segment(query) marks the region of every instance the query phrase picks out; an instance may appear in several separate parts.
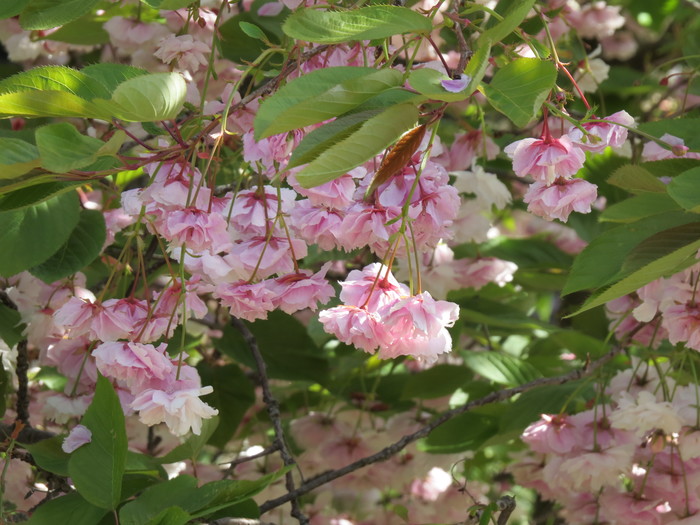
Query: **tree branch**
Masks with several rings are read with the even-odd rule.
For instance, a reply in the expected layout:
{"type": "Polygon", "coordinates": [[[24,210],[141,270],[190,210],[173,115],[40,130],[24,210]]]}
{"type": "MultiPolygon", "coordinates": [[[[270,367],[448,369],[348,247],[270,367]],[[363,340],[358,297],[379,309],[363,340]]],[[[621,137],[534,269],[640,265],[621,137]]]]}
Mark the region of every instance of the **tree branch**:
{"type": "Polygon", "coordinates": [[[411,443],[428,435],[431,431],[453,418],[475,408],[509,399],[516,395],[541,386],[562,384],[579,379],[590,374],[608,362],[618,353],[622,350],[622,346],[616,346],[605,355],[592,363],[588,363],[581,368],[560,376],[541,378],[519,386],[494,392],[482,398],[470,402],[445,412],[415,432],[407,435],[376,453],[365,457],[338,469],[327,471],[305,481],[295,490],[277,498],[266,501],[259,507],[262,514],[336,479],[369,465],[386,460],[399,452],[411,443]]]}
{"type": "MultiPolygon", "coordinates": [[[[263,399],[273,426],[275,437],[273,445],[277,447],[285,466],[296,465],[296,461],[292,457],[286,444],[278,402],[271,393],[265,362],[261,354],[254,335],[243,322],[232,316],[232,324],[241,333],[255,360],[263,393],[263,399]]],[[[308,519],[301,510],[298,499],[292,471],[285,474],[285,483],[289,497],[284,502],[290,501],[292,505],[291,515],[297,519],[301,525],[308,525],[308,519]]]]}

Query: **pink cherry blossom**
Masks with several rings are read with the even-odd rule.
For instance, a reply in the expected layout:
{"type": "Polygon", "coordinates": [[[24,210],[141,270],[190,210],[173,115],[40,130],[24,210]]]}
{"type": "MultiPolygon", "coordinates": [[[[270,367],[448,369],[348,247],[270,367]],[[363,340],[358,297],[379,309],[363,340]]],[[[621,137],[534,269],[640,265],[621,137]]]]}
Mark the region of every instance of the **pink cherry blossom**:
{"type": "Polygon", "coordinates": [[[218,298],[223,306],[230,308],[230,312],[233,316],[250,321],[267,318],[267,314],[275,308],[275,294],[267,285],[265,281],[251,284],[245,281],[240,281],[232,283],[218,285],[214,292],[214,296],[218,298]]]}
{"type": "Polygon", "coordinates": [[[230,238],[228,234],[226,220],[221,215],[192,207],[173,210],[164,215],[162,219],[155,222],[158,232],[175,246],[185,246],[189,251],[200,252],[210,250],[215,253],[226,249],[230,244],[230,238]]]}
{"type": "Polygon", "coordinates": [[[454,266],[457,277],[457,281],[461,286],[469,288],[470,287],[477,290],[492,282],[502,287],[513,280],[513,276],[518,268],[516,264],[511,262],[492,257],[483,257],[476,259],[460,259],[454,262],[454,266]]]}
{"type": "Polygon", "coordinates": [[[289,223],[294,233],[308,244],[315,244],[323,250],[330,250],[340,247],[336,234],[341,231],[344,213],[324,206],[314,206],[309,199],[295,201],[295,207],[291,210],[289,223]]]}
{"type": "Polygon", "coordinates": [[[530,448],[536,452],[544,454],[556,454],[561,455],[576,452],[579,448],[579,431],[567,415],[552,415],[542,414],[540,420],[528,426],[523,432],[521,439],[530,446],[530,448]]]}
{"type": "Polygon", "coordinates": [[[667,308],[663,313],[663,325],[668,331],[668,339],[672,344],[683,343],[690,348],[700,351],[700,307],[693,302],[686,302],[688,303],[674,305],[667,308]]]}
{"type": "Polygon", "coordinates": [[[355,178],[362,178],[366,175],[366,171],[364,167],[359,167],[352,170],[348,173],[333,180],[312,188],[304,188],[298,183],[294,174],[289,175],[287,180],[297,193],[308,198],[315,206],[325,206],[334,209],[342,210],[348,207],[353,201],[353,194],[356,188],[355,178]]]}
{"type": "Polygon", "coordinates": [[[477,129],[464,133],[460,133],[456,134],[453,142],[447,151],[432,159],[442,165],[449,171],[467,170],[471,167],[475,159],[484,157],[487,160],[493,160],[498,154],[500,150],[491,137],[485,135],[481,129],[477,129]]]}
{"type": "Polygon", "coordinates": [[[70,432],[68,436],[64,440],[61,447],[65,453],[69,454],[84,445],[91,442],[92,438],[92,433],[88,428],[83,425],[76,425],[70,432]]]}
{"type": "Polygon", "coordinates": [[[558,139],[552,137],[548,140],[529,138],[517,141],[507,146],[504,151],[513,161],[513,169],[516,175],[521,177],[530,176],[536,181],[543,184],[551,184],[558,178],[563,177],[567,178],[572,176],[582,167],[585,160],[585,154],[577,145],[573,144],[570,138],[565,135],[558,139]]]}
{"type": "Polygon", "coordinates": [[[124,381],[132,391],[139,391],[152,380],[164,380],[172,373],[174,366],[166,354],[167,344],[163,343],[156,348],[153,345],[129,342],[107,342],[100,345],[93,350],[92,354],[95,358],[98,370],[105,376],[124,381]]]}
{"type": "Polygon", "coordinates": [[[582,179],[568,179],[559,178],[550,186],[537,181],[531,185],[524,197],[524,202],[528,204],[528,211],[548,220],[558,219],[564,222],[568,221],[568,216],[574,211],[581,213],[590,213],[591,205],[597,198],[597,186],[582,179]]]}
{"type": "Polygon", "coordinates": [[[617,123],[632,127],[634,124],[634,118],[630,116],[625,110],[613,114],[605,118],[606,122],[593,122],[585,123],[581,125],[586,131],[585,135],[579,127],[574,127],[567,133],[573,143],[585,150],[597,153],[603,152],[607,146],[618,148],[622,146],[627,138],[628,130],[621,126],[614,124],[617,123]]]}
{"type": "Polygon", "coordinates": [[[273,306],[289,314],[308,308],[314,311],[318,308],[318,303],[325,304],[335,295],[335,290],[325,278],[325,276],[332,263],[328,262],[315,274],[308,270],[301,270],[297,272],[284,275],[268,282],[268,288],[273,292],[273,306]]]}
{"type": "Polygon", "coordinates": [[[299,239],[291,238],[291,244],[287,237],[276,236],[268,237],[264,235],[257,235],[252,237],[236,242],[228,258],[232,266],[242,268],[248,277],[264,279],[274,274],[282,274],[294,271],[294,261],[307,256],[307,246],[305,242],[299,239]]]}
{"type": "MultiPolygon", "coordinates": [[[[77,297],[72,297],[54,313],[54,320],[58,325],[62,326],[70,333],[72,337],[76,337],[85,334],[91,333],[91,325],[93,316],[101,309],[100,305],[87,301],[85,301],[77,297]]],[[[96,334],[92,333],[93,338],[96,334]]]]}
{"type": "Polygon", "coordinates": [[[673,149],[668,149],[655,142],[647,142],[642,151],[642,158],[646,161],[654,161],[681,157],[688,158],[700,159],[700,153],[696,153],[692,152],[688,153],[689,149],[681,138],[666,133],[659,138],[663,141],[671,145],[673,149]]]}
{"type": "Polygon", "coordinates": [[[391,272],[383,265],[379,263],[373,263],[360,270],[354,270],[349,273],[345,280],[339,283],[342,289],[339,295],[340,299],[344,304],[359,307],[366,306],[371,313],[392,305],[402,298],[410,295],[410,291],[406,285],[398,282],[391,272]]]}
{"type": "Polygon", "coordinates": [[[218,410],[212,408],[201,400],[199,397],[212,393],[214,389],[210,386],[198,388],[187,388],[177,389],[176,381],[172,389],[166,390],[147,389],[138,394],[131,404],[132,408],[139,412],[139,418],[145,425],[153,425],[164,422],[173,434],[180,436],[187,434],[190,430],[197,436],[201,433],[202,420],[210,418],[218,414],[218,410]]]}
{"type": "Polygon", "coordinates": [[[273,222],[278,213],[288,214],[295,205],[295,192],[285,188],[280,189],[281,202],[278,198],[277,188],[265,185],[263,190],[242,190],[237,193],[231,212],[231,224],[240,233],[263,235],[267,233],[268,229],[272,228],[273,222]]]}
{"type": "Polygon", "coordinates": [[[182,70],[193,72],[208,64],[208,59],[211,49],[209,45],[201,41],[195,40],[192,35],[186,34],[178,36],[172,35],[162,40],[153,55],[167,64],[177,61],[178,65],[182,70]]]}
{"type": "Polygon", "coordinates": [[[332,334],[341,342],[352,345],[369,353],[374,353],[380,344],[390,341],[390,337],[384,327],[378,314],[369,312],[365,309],[350,305],[342,305],[327,310],[321,311],[319,315],[319,320],[323,325],[326,332],[332,334]]]}

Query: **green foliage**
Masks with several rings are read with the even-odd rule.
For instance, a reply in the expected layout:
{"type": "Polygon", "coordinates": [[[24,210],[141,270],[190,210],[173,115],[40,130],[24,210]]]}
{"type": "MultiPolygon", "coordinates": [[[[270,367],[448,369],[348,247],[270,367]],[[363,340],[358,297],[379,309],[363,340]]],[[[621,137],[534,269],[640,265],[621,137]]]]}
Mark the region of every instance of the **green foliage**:
{"type": "Polygon", "coordinates": [[[30,30],[38,30],[49,29],[66,24],[78,19],[92,10],[99,2],[99,0],[30,0],[28,6],[21,12],[19,20],[23,29],[30,30]]]}
{"type": "Polygon", "coordinates": [[[81,496],[94,505],[103,509],[116,509],[121,501],[121,486],[126,464],[127,448],[127,440],[123,410],[118,397],[109,381],[103,377],[99,377],[93,400],[82,419],[81,424],[88,428],[92,434],[91,442],[80,447],[72,453],[68,465],[69,474],[81,496]]]}
{"type": "Polygon", "coordinates": [[[410,32],[422,34],[428,33],[432,28],[431,20],[407,8],[385,5],[375,5],[349,11],[325,11],[313,9],[298,9],[284,23],[283,30],[286,35],[294,39],[323,44],[334,44],[354,40],[375,40],[410,32]]]}
{"type": "Polygon", "coordinates": [[[25,326],[21,321],[21,317],[18,311],[0,303],[0,339],[2,339],[9,348],[13,348],[17,343],[23,339],[22,331],[25,326]]]}
{"type": "Polygon", "coordinates": [[[27,523],[30,525],[54,525],[57,523],[70,523],[73,525],[97,525],[105,515],[109,512],[107,509],[101,508],[90,503],[77,492],[68,494],[46,502],[37,508],[27,523]]]}
{"type": "Polygon", "coordinates": [[[464,353],[464,358],[466,365],[476,373],[494,382],[508,386],[517,386],[537,379],[542,376],[534,367],[525,361],[507,354],[490,351],[482,352],[468,352],[464,353]]]}
{"type": "Polygon", "coordinates": [[[684,209],[694,213],[700,213],[700,166],[683,172],[669,182],[668,189],[668,194],[674,201],[684,209]]]}
{"type": "MultiPolygon", "coordinates": [[[[329,147],[325,148],[305,167],[295,176],[302,187],[313,187],[331,181],[363,163],[379,153],[398,139],[400,135],[414,125],[418,117],[418,110],[413,104],[400,104],[391,107],[377,114],[350,128],[339,137],[329,147]]],[[[317,130],[318,134],[314,136],[314,140],[318,140],[317,136],[325,126],[317,130]]],[[[305,138],[299,146],[300,150],[304,145],[305,138]]]]}
{"type": "Polygon", "coordinates": [[[104,144],[101,140],[80,134],[75,127],[68,123],[49,124],[36,130],[37,147],[41,156],[41,167],[55,173],[64,173],[76,169],[87,168],[100,157],[104,144]]]}
{"type": "Polygon", "coordinates": [[[556,68],[552,62],[531,58],[522,58],[513,61],[498,71],[488,85],[483,86],[484,93],[492,106],[511,120],[516,126],[523,127],[535,118],[542,104],[554,86],[556,78],[556,68]]]}
{"type": "Polygon", "coordinates": [[[350,111],[367,100],[388,89],[400,86],[403,82],[401,73],[393,69],[376,70],[372,68],[352,67],[332,67],[334,68],[319,69],[293,80],[263,102],[255,118],[255,136],[257,140],[276,134],[324,121],[350,111]]]}
{"type": "Polygon", "coordinates": [[[70,455],[64,452],[61,447],[65,436],[57,436],[52,438],[40,441],[34,444],[22,444],[31,453],[33,458],[39,466],[47,471],[61,476],[68,477],[69,473],[68,467],[70,455]]]}
{"type": "Polygon", "coordinates": [[[22,140],[11,138],[0,138],[0,179],[9,179],[18,177],[40,166],[39,153],[35,146],[22,140]]]}
{"type": "Polygon", "coordinates": [[[430,68],[421,68],[411,71],[409,78],[409,83],[413,89],[430,99],[448,102],[454,102],[466,99],[474,90],[470,88],[471,82],[461,91],[456,93],[451,92],[442,87],[441,82],[450,79],[444,73],[430,68]]]}
{"type": "Polygon", "coordinates": [[[68,239],[79,220],[79,212],[78,199],[76,193],[64,193],[24,209],[0,212],[0,223],[3,227],[0,231],[0,252],[7,254],[0,259],[0,276],[10,276],[42,263],[57,251],[68,239]]]}
{"type": "Polygon", "coordinates": [[[432,431],[428,437],[419,443],[419,450],[437,454],[451,454],[463,452],[469,450],[476,450],[484,443],[498,432],[499,424],[499,417],[492,415],[479,413],[472,411],[457,416],[432,431]]]}
{"type": "Polygon", "coordinates": [[[58,251],[41,264],[30,269],[31,273],[48,284],[76,273],[94,261],[100,253],[104,244],[106,237],[105,221],[102,213],[95,210],[82,210],[77,224],[65,244],[58,249],[58,251]]]}
{"type": "Polygon", "coordinates": [[[502,4],[506,4],[505,12],[502,13],[504,19],[496,24],[489,27],[479,35],[477,42],[482,46],[487,42],[498,42],[502,40],[512,32],[515,31],[529,13],[535,3],[535,0],[520,0],[513,2],[509,1],[505,2],[501,1],[496,9],[497,13],[502,4]]]}

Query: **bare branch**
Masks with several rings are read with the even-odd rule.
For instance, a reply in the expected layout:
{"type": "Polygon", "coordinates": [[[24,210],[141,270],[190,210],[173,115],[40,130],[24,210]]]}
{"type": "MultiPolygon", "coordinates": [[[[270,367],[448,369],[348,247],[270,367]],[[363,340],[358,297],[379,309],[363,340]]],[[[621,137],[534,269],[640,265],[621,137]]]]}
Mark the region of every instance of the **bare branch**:
{"type": "Polygon", "coordinates": [[[475,408],[509,399],[517,395],[535,388],[548,385],[558,385],[577,380],[592,373],[608,362],[618,353],[622,350],[622,345],[613,348],[603,357],[581,368],[560,376],[541,378],[519,386],[494,392],[482,398],[470,402],[445,412],[415,432],[407,435],[376,453],[365,457],[338,469],[324,472],[307,480],[297,489],[277,498],[266,501],[259,507],[262,514],[334,480],[353,472],[368,465],[386,460],[399,452],[412,442],[427,436],[430,432],[444,423],[459,415],[467,412],[475,408]]]}
{"type": "MultiPolygon", "coordinates": [[[[285,466],[296,465],[296,461],[292,457],[286,444],[278,402],[271,393],[265,362],[261,354],[254,335],[243,322],[232,316],[232,324],[242,335],[253,355],[257,367],[263,394],[263,400],[266,405],[268,413],[272,423],[275,436],[274,446],[278,448],[281,457],[285,466]]],[[[308,525],[308,518],[303,514],[299,504],[292,471],[285,474],[285,483],[289,496],[284,502],[290,501],[292,505],[291,515],[297,519],[301,525],[308,525]]]]}

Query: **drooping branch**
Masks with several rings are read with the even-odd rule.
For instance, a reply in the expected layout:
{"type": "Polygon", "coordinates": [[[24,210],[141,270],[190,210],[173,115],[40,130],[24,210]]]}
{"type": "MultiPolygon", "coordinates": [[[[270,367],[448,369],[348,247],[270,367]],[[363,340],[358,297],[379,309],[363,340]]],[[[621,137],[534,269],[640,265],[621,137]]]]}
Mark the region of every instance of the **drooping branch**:
{"type": "Polygon", "coordinates": [[[411,443],[427,436],[433,430],[455,417],[478,407],[507,400],[517,395],[541,386],[558,385],[577,380],[591,374],[608,362],[621,351],[624,345],[620,345],[612,348],[608,353],[596,361],[588,363],[581,368],[559,376],[540,378],[519,386],[494,392],[482,398],[472,401],[443,413],[412,434],[408,434],[397,441],[374,454],[365,457],[338,469],[327,471],[306,480],[294,491],[279,497],[264,502],[260,507],[261,514],[273,509],[287,502],[295,499],[321,486],[369,465],[387,460],[402,450],[411,443]]]}
{"type": "MultiPolygon", "coordinates": [[[[255,361],[263,394],[263,400],[266,406],[274,430],[275,438],[273,445],[278,449],[285,466],[296,466],[296,462],[290,453],[285,440],[279,404],[272,394],[269,383],[266,366],[254,335],[243,322],[232,316],[232,324],[242,335],[252,354],[255,361]]],[[[289,495],[293,496],[284,501],[290,501],[292,505],[291,515],[297,519],[301,525],[308,525],[308,519],[302,512],[296,495],[294,495],[298,490],[295,486],[293,474],[290,470],[285,476],[285,484],[289,495]]]]}

